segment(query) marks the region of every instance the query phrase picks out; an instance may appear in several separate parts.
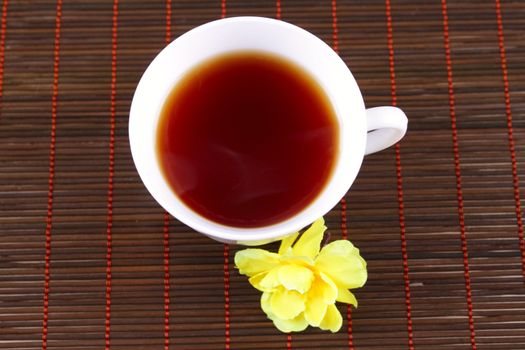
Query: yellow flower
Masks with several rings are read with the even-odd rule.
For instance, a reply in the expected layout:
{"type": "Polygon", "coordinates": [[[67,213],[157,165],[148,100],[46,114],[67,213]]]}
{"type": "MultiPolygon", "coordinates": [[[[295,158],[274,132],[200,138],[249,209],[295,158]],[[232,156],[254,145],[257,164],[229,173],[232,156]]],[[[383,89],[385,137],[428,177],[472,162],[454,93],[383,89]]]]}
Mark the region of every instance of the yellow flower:
{"type": "Polygon", "coordinates": [[[323,218],[320,218],[305,231],[297,241],[298,232],[284,239],[281,243],[278,253],[252,248],[239,251],[235,256],[235,263],[240,273],[249,277],[249,281],[254,287],[262,292],[261,301],[261,308],[281,332],[303,331],[308,325],[335,332],[341,328],[342,318],[335,304],[337,301],[357,306],[357,300],[349,289],[362,287],[367,279],[366,263],[352,243],[346,240],[337,240],[320,249],[323,234],[326,229],[323,218]]]}

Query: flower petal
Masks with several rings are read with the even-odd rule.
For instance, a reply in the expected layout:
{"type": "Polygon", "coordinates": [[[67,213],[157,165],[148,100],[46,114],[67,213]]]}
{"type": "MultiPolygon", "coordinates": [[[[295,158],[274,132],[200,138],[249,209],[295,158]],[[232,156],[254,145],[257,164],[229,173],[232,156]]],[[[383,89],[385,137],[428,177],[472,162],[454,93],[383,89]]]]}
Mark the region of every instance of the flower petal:
{"type": "Polygon", "coordinates": [[[278,273],[278,278],[280,283],[288,290],[294,290],[302,294],[303,294],[309,290],[314,279],[314,275],[312,271],[305,267],[297,265],[286,265],[279,268],[278,273]]]}
{"type": "Polygon", "coordinates": [[[275,317],[271,309],[270,301],[272,293],[268,292],[263,292],[261,296],[261,298],[260,302],[261,308],[270,319],[272,319],[275,317]]]}
{"type": "Polygon", "coordinates": [[[279,267],[272,269],[263,277],[259,283],[259,288],[258,288],[254,286],[256,288],[265,292],[267,291],[270,292],[275,290],[281,283],[280,281],[279,283],[279,267]]]}
{"type": "Polygon", "coordinates": [[[337,285],[333,282],[331,278],[322,272],[320,272],[320,279],[317,283],[319,287],[322,291],[322,295],[324,302],[328,304],[332,304],[336,301],[338,294],[338,289],[337,285]]]}
{"type": "Polygon", "coordinates": [[[248,279],[249,283],[255,288],[261,291],[265,292],[267,290],[261,286],[260,283],[263,278],[269,273],[267,272],[262,272],[253,276],[248,279]]]}
{"type": "Polygon", "coordinates": [[[275,316],[277,318],[284,320],[289,320],[293,319],[305,310],[305,301],[303,295],[302,295],[295,291],[289,291],[283,288],[279,288],[276,292],[273,293],[270,299],[270,305],[272,312],[275,316]]]}
{"type": "MultiPolygon", "coordinates": [[[[261,283],[269,274],[269,272],[262,272],[249,278],[249,283],[255,288],[263,292],[269,292],[273,291],[276,287],[268,287],[267,284],[263,284],[261,283]]],[[[266,281],[268,280],[267,278],[266,281]]]]}
{"type": "Polygon", "coordinates": [[[281,257],[281,264],[293,264],[302,266],[307,267],[313,267],[315,263],[313,259],[303,256],[299,256],[287,255],[289,256],[285,256],[281,257]]]}
{"type": "Polygon", "coordinates": [[[327,308],[328,304],[324,300],[323,295],[323,291],[314,284],[310,290],[307,295],[306,307],[304,312],[304,316],[308,323],[314,327],[318,327],[325,315],[327,308]]]}
{"type": "Polygon", "coordinates": [[[338,294],[337,301],[345,303],[350,304],[356,307],[358,306],[358,302],[353,293],[351,293],[348,289],[344,288],[339,288],[338,290],[338,294]]]}
{"type": "Polygon", "coordinates": [[[253,249],[246,249],[239,251],[235,254],[235,264],[239,270],[239,273],[243,274],[249,277],[253,276],[259,273],[267,271],[271,269],[279,264],[279,255],[262,249],[253,249]]]}
{"type": "Polygon", "coordinates": [[[321,216],[321,218],[317,220],[303,233],[299,239],[295,244],[293,248],[293,254],[297,256],[305,256],[314,259],[319,252],[321,243],[326,226],[324,224],[324,220],[321,216]]]}
{"type": "Polygon", "coordinates": [[[341,328],[342,324],[342,318],[340,313],[336,306],[333,304],[328,306],[326,313],[322,321],[319,326],[320,329],[325,330],[329,330],[333,333],[337,332],[341,328]]]}
{"type": "Polygon", "coordinates": [[[304,314],[299,314],[298,316],[293,319],[287,320],[276,318],[273,319],[274,324],[280,331],[285,333],[294,332],[298,332],[302,331],[307,328],[308,324],[303,315],[304,314]]]}
{"type": "Polygon", "coordinates": [[[318,327],[325,316],[328,305],[334,304],[338,295],[338,289],[334,282],[327,276],[321,272],[319,276],[316,278],[306,296],[307,297],[306,301],[305,318],[311,326],[318,327]]]}
{"type": "Polygon", "coordinates": [[[299,234],[299,232],[296,232],[284,238],[281,243],[278,253],[280,255],[284,254],[289,251],[289,250],[299,234]]]}
{"type": "Polygon", "coordinates": [[[357,288],[363,286],[367,279],[366,262],[359,254],[359,250],[352,245],[349,241],[343,240],[338,240],[326,245],[319,254],[315,262],[316,267],[329,276],[339,287],[350,288],[357,288]]]}
{"type": "Polygon", "coordinates": [[[236,243],[240,245],[248,246],[252,247],[256,246],[260,246],[268,244],[277,240],[279,239],[265,239],[261,240],[254,240],[248,241],[242,240],[238,240],[236,243]]]}

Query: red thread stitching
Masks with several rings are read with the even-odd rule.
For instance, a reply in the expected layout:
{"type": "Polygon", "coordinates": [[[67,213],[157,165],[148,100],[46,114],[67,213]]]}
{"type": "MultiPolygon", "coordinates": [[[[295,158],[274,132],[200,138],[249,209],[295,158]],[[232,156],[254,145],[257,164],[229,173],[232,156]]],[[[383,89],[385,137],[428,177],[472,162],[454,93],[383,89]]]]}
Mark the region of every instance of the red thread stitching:
{"type": "MultiPolygon", "coordinates": [[[[335,52],[339,54],[338,39],[338,34],[337,11],[337,5],[336,0],[332,0],[331,3],[332,27],[332,47],[335,52]]],[[[347,206],[346,199],[343,197],[340,202],[341,206],[341,223],[342,239],[348,239],[347,222],[346,213],[347,206]]],[[[354,349],[353,338],[353,327],[351,306],[347,304],[347,312],[346,316],[347,322],[348,346],[349,349],[354,349]]]]}
{"type": "Polygon", "coordinates": [[[166,0],[166,19],[165,17],[166,22],[165,35],[165,41],[168,45],[171,41],[171,26],[172,6],[172,1],[170,0],[166,0]]]}
{"type": "MultiPolygon", "coordinates": [[[[229,295],[230,283],[229,260],[229,244],[224,244],[223,256],[224,258],[224,293],[225,301],[224,305],[225,317],[225,349],[228,350],[230,349],[230,299],[229,295]]],[[[226,18],[226,0],[221,0],[221,18],[226,18]]]]}
{"type": "Polygon", "coordinates": [[[405,300],[407,319],[407,326],[409,349],[414,350],[412,315],[411,312],[411,297],[409,273],[407,245],[405,220],[404,209],[404,201],[403,184],[401,160],[401,154],[400,145],[396,144],[395,148],[396,170],[398,197],[398,205],[399,219],[401,239],[401,243],[404,285],[405,291],[405,300]]]}
{"type": "MultiPolygon", "coordinates": [[[[280,0],[276,0],[276,19],[281,20],[281,2],[280,0]]],[[[287,335],[286,346],[287,350],[292,350],[292,336],[289,332],[287,335]]]]}
{"type": "Polygon", "coordinates": [[[337,7],[336,0],[332,0],[331,3],[332,26],[332,47],[335,52],[339,53],[338,40],[338,35],[337,14],[337,7]]]}
{"type": "MultiPolygon", "coordinates": [[[[405,295],[405,300],[407,323],[408,341],[409,349],[414,350],[412,317],[411,310],[411,297],[409,273],[405,219],[404,208],[404,200],[400,145],[396,143],[395,148],[396,171],[398,199],[398,210],[400,230],[403,272],[405,295]]],[[[395,75],[393,32],[391,6],[390,0],[386,0],[387,34],[387,42],[389,54],[389,63],[391,90],[392,105],[397,106],[397,97],[395,75]]]]}
{"type": "Polygon", "coordinates": [[[474,326],[473,313],[472,296],[468,254],[466,232],[464,218],[464,205],[462,191],[462,186],[459,153],[457,127],[455,109],[455,99],[453,83],[452,66],[450,47],[449,32],[447,5],[446,0],[441,1],[443,21],[444,44],[445,52],[447,75],[450,113],[453,145],[457,195],[458,205],[458,214],[460,227],[461,245],[463,255],[464,273],[467,302],[470,337],[472,349],[476,349],[475,330],[474,326]]]}
{"type": "MultiPolygon", "coordinates": [[[[164,273],[164,349],[169,350],[170,340],[169,334],[170,330],[170,275],[169,271],[170,259],[169,236],[169,214],[165,210],[164,214],[163,229],[163,251],[164,273]]],[[[165,41],[167,46],[171,40],[171,32],[172,0],[166,0],[166,16],[165,41]]]]}
{"type": "Polygon", "coordinates": [[[509,149],[511,157],[514,196],[516,209],[516,216],[518,228],[519,245],[521,250],[522,270],[523,277],[525,278],[525,246],[524,229],[522,216],[519,181],[516,156],[515,143],[513,133],[513,126],[511,108],[509,87],[508,74],[505,45],[504,40],[503,26],[500,0],[496,0],[496,11],[498,30],[498,39],[500,55],[503,82],[504,84],[504,90],[505,108],[507,121],[509,149]]]}
{"type": "MultiPolygon", "coordinates": [[[[230,350],[230,301],[229,292],[230,284],[229,261],[229,244],[224,244],[223,254],[224,260],[224,272],[223,276],[224,282],[224,293],[225,301],[224,305],[225,317],[225,349],[230,350]]],[[[226,18],[226,0],[221,0],[221,18],[226,18]]]]}
{"type": "Polygon", "coordinates": [[[115,157],[114,151],[115,145],[116,111],[116,90],[117,68],[117,40],[118,18],[118,0],[114,0],[113,6],[112,27],[112,42],[111,81],[110,110],[110,128],[109,151],[109,167],[107,201],[107,227],[106,231],[107,235],[106,270],[106,291],[105,296],[106,300],[105,307],[105,349],[109,350],[110,346],[110,332],[111,310],[112,260],[112,236],[113,214],[113,200],[115,157]]]}
{"type": "Polygon", "coordinates": [[[230,350],[230,298],[229,293],[230,283],[229,260],[229,245],[224,243],[224,249],[223,253],[224,259],[224,293],[225,303],[224,307],[225,311],[225,349],[230,350]]]}
{"type": "Polygon", "coordinates": [[[169,322],[170,312],[169,308],[170,304],[170,279],[169,266],[170,262],[169,233],[169,214],[166,212],[164,212],[163,238],[164,254],[163,259],[164,257],[164,349],[169,350],[170,339],[169,336],[170,325],[169,322]]]}
{"type": "MultiPolygon", "coordinates": [[[[56,139],[56,129],[57,109],[58,91],[60,52],[60,38],[62,10],[62,0],[57,0],[56,9],[55,27],[54,48],[53,75],[51,125],[49,164],[48,192],[47,211],[45,234],[45,253],[44,276],[43,311],[42,338],[42,349],[47,350],[49,303],[50,281],[51,240],[54,189],[55,165],[56,139]]],[[[3,25],[4,20],[2,17],[2,34],[4,31],[3,25]]]]}
{"type": "MultiPolygon", "coordinates": [[[[343,197],[340,202],[341,208],[341,223],[342,239],[346,240],[348,239],[347,218],[347,203],[345,198],[343,197]]],[[[347,322],[348,346],[349,350],[354,350],[353,332],[353,328],[352,313],[351,307],[348,303],[347,308],[347,312],[346,316],[347,322]]]]}
{"type": "Polygon", "coordinates": [[[1,104],[3,100],[3,81],[4,73],[5,51],[6,28],[7,20],[7,16],[8,0],[4,0],[2,6],[1,26],[0,33],[0,107],[1,109],[1,104]]]}
{"type": "Polygon", "coordinates": [[[342,239],[346,240],[348,239],[347,220],[346,216],[347,208],[347,203],[345,198],[343,197],[340,202],[341,208],[341,213],[340,211],[341,219],[341,223],[342,239]]]}

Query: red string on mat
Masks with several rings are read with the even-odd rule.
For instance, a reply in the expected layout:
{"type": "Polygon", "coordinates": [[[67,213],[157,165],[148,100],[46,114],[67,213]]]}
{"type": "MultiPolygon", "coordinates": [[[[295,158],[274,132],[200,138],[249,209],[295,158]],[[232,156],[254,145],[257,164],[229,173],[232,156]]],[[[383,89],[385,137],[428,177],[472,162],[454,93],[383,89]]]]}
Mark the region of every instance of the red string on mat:
{"type": "Polygon", "coordinates": [[[6,28],[7,20],[8,0],[3,0],[2,6],[2,10],[0,30],[0,109],[3,98],[3,84],[4,70],[5,54],[5,50],[6,28]]]}
{"type": "MultiPolygon", "coordinates": [[[[331,3],[332,29],[332,47],[335,52],[339,54],[338,34],[337,11],[337,4],[336,0],[332,0],[331,3]]],[[[340,202],[341,208],[341,223],[342,239],[348,239],[347,222],[346,212],[347,206],[346,199],[343,197],[340,202]]],[[[348,343],[348,347],[350,350],[354,349],[353,339],[352,320],[352,315],[351,306],[347,304],[347,311],[346,315],[347,323],[348,343]]]]}
{"type": "Polygon", "coordinates": [[[338,35],[337,14],[337,5],[336,0],[332,0],[331,3],[332,26],[332,47],[335,52],[339,53],[338,40],[338,35]]]}
{"type": "MultiPolygon", "coordinates": [[[[345,197],[343,197],[340,202],[341,208],[341,213],[340,211],[341,219],[341,223],[342,239],[346,240],[348,239],[347,216],[347,202],[345,197]]],[[[353,335],[353,329],[352,314],[351,305],[347,304],[347,312],[346,316],[347,322],[348,346],[349,349],[352,350],[354,349],[353,335]]]]}
{"type": "Polygon", "coordinates": [[[169,321],[170,311],[169,307],[170,305],[170,277],[169,268],[170,260],[169,237],[169,214],[166,212],[164,212],[163,237],[163,245],[164,249],[163,252],[164,274],[164,337],[164,349],[169,350],[170,340],[169,335],[170,325],[169,321]]]}
{"type": "MultiPolygon", "coordinates": [[[[45,231],[45,252],[44,275],[43,308],[42,339],[42,349],[47,350],[48,324],[48,317],[50,282],[51,239],[53,207],[55,168],[56,134],[57,105],[58,95],[59,66],[60,60],[60,39],[61,29],[62,7],[62,0],[57,0],[56,9],[54,47],[53,75],[52,98],[51,125],[49,164],[48,192],[46,226],[45,231]]],[[[2,19],[2,38],[5,38],[4,27],[4,19],[2,19]]],[[[3,14],[6,14],[5,8],[3,14]]]]}
{"type": "Polygon", "coordinates": [[[117,40],[118,18],[118,0],[114,0],[113,7],[112,25],[111,78],[110,111],[110,127],[109,150],[108,184],[107,201],[107,226],[106,230],[107,240],[106,265],[106,281],[105,304],[105,349],[109,350],[110,346],[111,305],[112,264],[112,237],[113,215],[113,197],[114,181],[115,157],[114,153],[115,145],[116,111],[116,90],[117,68],[117,40]]]}
{"type": "MultiPolygon", "coordinates": [[[[395,148],[396,171],[398,199],[398,210],[400,231],[402,258],[404,286],[405,292],[405,300],[407,323],[408,343],[409,349],[413,350],[414,348],[412,315],[411,310],[411,296],[408,260],[406,230],[404,208],[404,201],[403,184],[401,158],[401,152],[400,145],[396,143],[395,148]]],[[[395,74],[394,48],[393,37],[393,32],[391,8],[391,4],[390,0],[386,0],[387,34],[387,42],[389,54],[389,63],[391,90],[392,105],[397,106],[397,98],[395,74]]]]}
{"type": "Polygon", "coordinates": [[[510,98],[508,74],[505,45],[504,40],[503,26],[500,0],[495,0],[496,11],[498,30],[498,38],[501,64],[502,76],[504,87],[505,108],[507,121],[508,137],[509,149],[511,157],[514,196],[516,209],[516,216],[518,228],[519,245],[521,250],[522,270],[523,277],[525,278],[525,243],[523,222],[521,205],[519,179],[518,175],[515,145],[510,98]]]}
{"type": "MultiPolygon", "coordinates": [[[[169,334],[170,328],[170,274],[169,270],[170,264],[169,230],[169,216],[168,212],[164,211],[163,222],[163,252],[164,274],[164,295],[163,293],[164,301],[164,349],[169,350],[170,340],[169,334]]],[[[172,5],[172,0],[166,0],[166,17],[165,40],[167,46],[171,40],[171,27],[172,5]]]]}
{"type": "Polygon", "coordinates": [[[224,294],[225,302],[224,306],[225,312],[225,349],[230,350],[230,297],[229,293],[230,285],[229,259],[229,245],[224,243],[224,249],[223,253],[224,259],[224,294]]]}
{"type": "MultiPolygon", "coordinates": [[[[276,19],[281,20],[281,2],[280,0],[276,0],[276,19]]],[[[292,350],[292,334],[290,333],[288,333],[286,339],[286,349],[288,350],[292,350]]]]}
{"type": "MultiPolygon", "coordinates": [[[[230,296],[229,292],[230,288],[230,283],[229,260],[229,253],[230,249],[228,244],[224,244],[223,252],[224,260],[224,270],[223,274],[224,286],[224,295],[225,301],[224,306],[225,316],[225,349],[228,350],[230,349],[230,296]]],[[[221,18],[226,18],[226,0],[221,0],[221,18]]]]}
{"type": "Polygon", "coordinates": [[[450,114],[452,135],[456,184],[458,207],[458,214],[460,227],[461,247],[463,255],[464,271],[464,275],[466,292],[470,338],[472,349],[477,349],[475,336],[475,332],[473,316],[473,309],[471,285],[467,243],[464,215],[464,206],[462,190],[462,183],[459,154],[458,137],[455,108],[455,98],[453,80],[451,55],[450,48],[449,31],[447,7],[446,0],[442,0],[441,4],[443,20],[443,32],[447,74],[450,114]]]}
{"type": "Polygon", "coordinates": [[[171,29],[172,21],[171,23],[172,11],[172,0],[166,0],[166,13],[165,18],[166,22],[165,33],[165,42],[167,46],[171,41],[171,29]]]}

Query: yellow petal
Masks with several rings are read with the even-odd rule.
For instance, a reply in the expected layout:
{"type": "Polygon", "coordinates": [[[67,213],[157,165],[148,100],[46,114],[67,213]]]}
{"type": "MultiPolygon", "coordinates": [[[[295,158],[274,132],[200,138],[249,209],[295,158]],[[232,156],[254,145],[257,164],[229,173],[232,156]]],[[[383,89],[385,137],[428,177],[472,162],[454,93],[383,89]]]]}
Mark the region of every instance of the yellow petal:
{"type": "Polygon", "coordinates": [[[272,319],[275,317],[271,309],[270,301],[272,293],[267,292],[263,292],[261,296],[261,298],[260,302],[261,308],[270,319],[272,319]]]}
{"type": "MultiPolygon", "coordinates": [[[[278,271],[281,267],[278,267],[271,270],[263,276],[259,282],[257,287],[256,288],[263,291],[274,291],[280,284],[278,277],[278,271]]],[[[251,284],[251,280],[250,278],[250,282],[251,284]]]]}
{"type": "Polygon", "coordinates": [[[344,288],[339,288],[338,290],[338,294],[337,301],[345,303],[350,304],[356,307],[358,306],[358,302],[353,293],[351,293],[348,289],[344,288]]]}
{"type": "Polygon", "coordinates": [[[319,252],[321,243],[326,226],[324,226],[324,220],[321,216],[321,218],[315,221],[301,236],[293,248],[293,254],[297,256],[305,256],[314,259],[319,252]]]}
{"type": "Polygon", "coordinates": [[[328,304],[324,300],[323,295],[323,291],[315,285],[310,289],[307,295],[306,307],[304,312],[304,316],[308,323],[314,327],[318,327],[325,315],[327,308],[328,304]]]}
{"type": "Polygon", "coordinates": [[[325,330],[329,330],[333,333],[337,332],[341,328],[342,324],[342,318],[340,312],[334,304],[332,304],[327,307],[326,313],[322,321],[319,326],[320,329],[325,330]]]}
{"type": "Polygon", "coordinates": [[[322,272],[320,272],[320,280],[317,281],[317,284],[321,289],[324,302],[328,304],[334,304],[338,295],[338,289],[337,285],[333,282],[331,278],[322,272]]]}
{"type": "Polygon", "coordinates": [[[261,284],[261,281],[265,279],[265,277],[270,273],[268,272],[262,272],[249,278],[249,283],[255,288],[263,292],[269,292],[273,291],[274,288],[268,288],[261,284]]]}
{"type": "Polygon", "coordinates": [[[262,272],[253,276],[248,279],[249,283],[255,288],[259,290],[264,292],[266,290],[260,286],[260,282],[267,274],[267,272],[262,272]]]}
{"type": "Polygon", "coordinates": [[[294,332],[300,332],[304,330],[308,326],[308,322],[304,318],[303,314],[299,314],[298,316],[293,319],[287,320],[278,319],[278,318],[273,319],[274,324],[280,331],[285,333],[294,332]]]}
{"type": "Polygon", "coordinates": [[[305,320],[303,314],[300,314],[293,319],[287,320],[280,319],[273,313],[270,300],[271,300],[273,293],[264,292],[261,297],[261,308],[265,313],[269,319],[273,321],[275,326],[281,331],[287,333],[294,331],[298,332],[302,331],[306,328],[308,324],[305,320]]]}
{"type": "Polygon", "coordinates": [[[335,303],[338,293],[338,289],[334,282],[327,276],[321,272],[319,276],[316,278],[307,294],[305,314],[305,318],[310,325],[318,327],[325,315],[328,305],[335,303]]]}
{"type": "Polygon", "coordinates": [[[302,294],[308,291],[311,285],[314,278],[313,272],[309,269],[305,267],[297,265],[286,265],[279,268],[278,273],[278,278],[280,283],[288,290],[294,290],[302,294]]]}
{"type": "Polygon", "coordinates": [[[313,267],[315,263],[313,259],[303,256],[298,256],[289,255],[281,257],[281,264],[293,264],[302,266],[307,267],[313,267]]]}
{"type": "Polygon", "coordinates": [[[276,292],[273,292],[270,301],[270,305],[272,312],[275,316],[277,318],[284,320],[289,320],[293,319],[303,312],[305,308],[304,296],[295,291],[289,291],[283,288],[279,288],[276,292]]]}
{"type": "Polygon", "coordinates": [[[339,287],[343,287],[348,289],[362,287],[367,279],[366,262],[359,254],[359,250],[352,245],[349,241],[343,240],[338,240],[326,245],[321,251],[315,261],[315,266],[329,276],[339,287]]]}
{"type": "Polygon", "coordinates": [[[279,239],[264,239],[262,240],[248,241],[242,240],[238,240],[236,243],[236,244],[253,247],[254,246],[259,246],[268,244],[277,240],[279,239]]]}
{"type": "Polygon", "coordinates": [[[240,273],[250,277],[262,272],[268,271],[279,264],[279,255],[262,249],[247,249],[239,251],[235,254],[235,263],[240,273]]]}
{"type": "Polygon", "coordinates": [[[278,253],[280,255],[285,254],[289,250],[299,234],[299,232],[296,232],[292,234],[283,239],[280,246],[278,253]]]}

